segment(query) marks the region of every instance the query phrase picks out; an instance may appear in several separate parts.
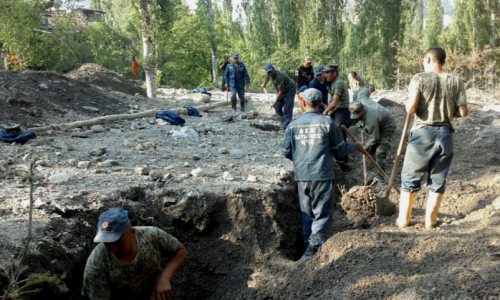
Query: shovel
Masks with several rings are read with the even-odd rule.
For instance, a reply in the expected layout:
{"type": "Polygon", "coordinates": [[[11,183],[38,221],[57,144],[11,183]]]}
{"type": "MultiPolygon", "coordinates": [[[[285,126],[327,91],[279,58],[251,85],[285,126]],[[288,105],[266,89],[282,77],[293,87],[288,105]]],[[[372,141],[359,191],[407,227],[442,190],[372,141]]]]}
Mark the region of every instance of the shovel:
{"type": "Polygon", "coordinates": [[[384,196],[376,195],[377,213],[383,215],[387,215],[383,213],[392,213],[390,215],[394,214],[396,209],[395,205],[389,200],[389,196],[391,188],[394,183],[395,178],[398,168],[403,149],[406,139],[408,127],[410,122],[411,114],[407,114],[405,122],[401,140],[398,149],[388,185],[384,196]],[[379,211],[379,207],[381,207],[382,211],[379,211]]]}
{"type": "Polygon", "coordinates": [[[264,87],[263,89],[266,95],[271,106],[273,105],[271,100],[268,94],[266,89],[264,87]]]}
{"type": "MultiPolygon", "coordinates": [[[[396,211],[396,205],[386,198],[376,196],[376,206],[377,214],[384,216],[389,216],[393,215],[396,211]]],[[[385,172],[376,162],[370,154],[363,148],[362,152],[375,167],[380,174],[388,181],[390,182],[389,185],[390,186],[394,185],[394,181],[391,181],[385,172]]],[[[346,127],[342,124],[342,128],[351,139],[355,142],[358,142],[355,138],[346,127]]],[[[400,193],[399,189],[395,186],[396,192],[400,193]]],[[[390,190],[390,188],[387,189],[390,190]]]]}
{"type": "MultiPolygon", "coordinates": [[[[367,184],[367,182],[368,176],[367,171],[366,156],[363,155],[363,165],[364,181],[364,186],[368,185],[367,184]]],[[[363,143],[365,142],[364,139],[364,135],[362,131],[361,134],[361,139],[363,143]]]]}
{"type": "Polygon", "coordinates": [[[229,100],[228,95],[229,87],[226,87],[226,97],[227,103],[229,100]]]}

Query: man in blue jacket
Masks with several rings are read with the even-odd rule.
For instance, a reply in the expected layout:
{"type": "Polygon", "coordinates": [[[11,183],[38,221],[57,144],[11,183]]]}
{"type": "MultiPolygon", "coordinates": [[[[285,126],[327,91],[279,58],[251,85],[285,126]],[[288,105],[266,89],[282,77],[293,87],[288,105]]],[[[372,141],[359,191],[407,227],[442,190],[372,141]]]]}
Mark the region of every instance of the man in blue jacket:
{"type": "Polygon", "coordinates": [[[304,114],[289,124],[285,133],[285,139],[283,145],[285,157],[293,161],[295,178],[298,183],[299,198],[302,214],[304,240],[307,248],[301,259],[311,258],[325,242],[330,233],[334,193],[334,153],[338,152],[342,156],[357,150],[361,152],[363,148],[363,144],[357,143],[345,142],[338,127],[331,118],[322,115],[318,111],[323,99],[322,93],[318,89],[310,88],[300,94],[306,106],[306,110],[304,114]]]}
{"type": "Polygon", "coordinates": [[[236,112],[237,104],[237,94],[240,100],[241,112],[244,112],[245,98],[245,83],[248,89],[250,82],[250,78],[248,72],[244,63],[239,61],[239,54],[234,52],[233,57],[233,61],[229,63],[226,67],[224,75],[226,84],[226,88],[229,87],[231,94],[231,101],[232,107],[234,112],[236,112]]]}
{"type": "Polygon", "coordinates": [[[328,102],[328,97],[329,93],[330,83],[326,78],[325,75],[324,68],[321,64],[320,66],[317,66],[314,73],[316,77],[310,82],[309,87],[317,89],[322,92],[323,97],[322,101],[323,105],[320,106],[319,111],[321,114],[325,110],[329,103],[328,102]]]}

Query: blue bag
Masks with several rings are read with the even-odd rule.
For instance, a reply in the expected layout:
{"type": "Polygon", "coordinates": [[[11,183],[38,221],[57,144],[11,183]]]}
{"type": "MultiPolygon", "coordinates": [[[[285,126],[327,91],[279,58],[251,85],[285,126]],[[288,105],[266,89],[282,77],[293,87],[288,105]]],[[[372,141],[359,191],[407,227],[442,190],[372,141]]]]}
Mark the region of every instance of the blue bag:
{"type": "Polygon", "coordinates": [[[25,133],[12,132],[0,131],[0,141],[9,143],[13,143],[15,142],[24,144],[27,140],[31,139],[35,139],[37,136],[35,132],[33,131],[28,131],[25,133]]]}
{"type": "Polygon", "coordinates": [[[197,117],[201,117],[203,116],[199,113],[198,109],[190,105],[185,105],[184,108],[186,108],[188,111],[188,115],[190,116],[197,117]]]}
{"type": "Polygon", "coordinates": [[[180,125],[180,126],[184,125],[185,121],[180,115],[172,111],[168,110],[164,111],[159,111],[155,117],[163,119],[168,122],[172,125],[180,125]]]}

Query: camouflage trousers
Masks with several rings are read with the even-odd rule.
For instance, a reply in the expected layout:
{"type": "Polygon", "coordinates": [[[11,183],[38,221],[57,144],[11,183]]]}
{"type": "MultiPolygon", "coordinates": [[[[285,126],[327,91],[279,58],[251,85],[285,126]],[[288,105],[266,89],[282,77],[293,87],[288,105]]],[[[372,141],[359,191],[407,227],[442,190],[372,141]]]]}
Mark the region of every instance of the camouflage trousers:
{"type": "Polygon", "coordinates": [[[370,153],[375,159],[377,163],[385,172],[386,170],[386,163],[387,153],[390,149],[390,144],[389,140],[385,140],[387,141],[382,141],[377,145],[371,149],[370,153]]]}

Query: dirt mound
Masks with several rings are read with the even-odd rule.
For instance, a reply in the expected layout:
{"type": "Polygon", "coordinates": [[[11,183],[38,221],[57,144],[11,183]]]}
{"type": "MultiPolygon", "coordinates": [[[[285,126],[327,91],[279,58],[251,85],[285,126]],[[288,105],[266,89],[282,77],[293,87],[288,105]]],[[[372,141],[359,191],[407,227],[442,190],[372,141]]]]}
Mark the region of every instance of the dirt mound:
{"type": "Polygon", "coordinates": [[[107,69],[97,64],[89,63],[83,65],[78,69],[67,74],[68,77],[74,79],[98,86],[108,90],[113,90],[132,95],[138,93],[141,95],[146,96],[146,91],[140,86],[134,82],[113,71],[107,69]]]}
{"type": "Polygon", "coordinates": [[[98,116],[102,114],[113,114],[125,112],[127,106],[119,99],[86,83],[75,80],[54,72],[42,72],[28,71],[24,72],[6,71],[0,71],[0,115],[0,119],[4,124],[10,122],[19,123],[26,127],[34,125],[42,125],[60,122],[74,121],[98,116]]]}
{"type": "Polygon", "coordinates": [[[342,200],[341,205],[344,211],[346,212],[348,219],[356,223],[365,221],[369,218],[374,217],[376,212],[376,207],[375,196],[370,186],[355,186],[350,189],[347,193],[342,196],[342,200]]]}

